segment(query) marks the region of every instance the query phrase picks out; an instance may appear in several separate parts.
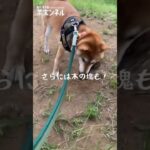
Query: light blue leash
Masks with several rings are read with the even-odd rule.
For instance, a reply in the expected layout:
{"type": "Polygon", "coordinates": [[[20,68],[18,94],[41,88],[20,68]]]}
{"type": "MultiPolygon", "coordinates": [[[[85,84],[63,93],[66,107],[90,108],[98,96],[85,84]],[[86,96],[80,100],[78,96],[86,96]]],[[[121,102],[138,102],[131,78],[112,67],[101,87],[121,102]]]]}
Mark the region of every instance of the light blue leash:
{"type": "MultiPolygon", "coordinates": [[[[47,138],[53,126],[53,124],[54,124],[58,114],[60,108],[63,101],[68,84],[68,80],[66,80],[68,79],[64,80],[64,82],[60,92],[60,94],[57,100],[49,117],[43,128],[41,130],[39,134],[35,140],[34,141],[33,146],[33,150],[40,150],[44,142],[47,138]]],[[[73,61],[75,53],[77,43],[78,33],[77,28],[78,27],[74,26],[73,38],[71,51],[69,63],[68,68],[66,74],[66,75],[71,73],[73,61]]]]}

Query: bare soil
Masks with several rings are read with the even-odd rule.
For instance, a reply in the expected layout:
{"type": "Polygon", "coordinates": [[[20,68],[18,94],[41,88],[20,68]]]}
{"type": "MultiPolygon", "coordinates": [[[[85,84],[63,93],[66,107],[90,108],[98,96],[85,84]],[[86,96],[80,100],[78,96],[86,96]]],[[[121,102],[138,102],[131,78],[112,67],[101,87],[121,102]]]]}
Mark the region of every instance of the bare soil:
{"type": "MultiPolygon", "coordinates": [[[[85,121],[83,125],[84,130],[84,134],[72,140],[68,139],[69,135],[64,131],[63,135],[61,135],[53,129],[48,138],[48,143],[56,145],[61,150],[81,150],[79,149],[88,150],[94,149],[97,150],[106,150],[110,148],[114,150],[116,149],[116,114],[117,104],[116,99],[117,95],[116,88],[113,89],[111,81],[116,81],[116,56],[117,52],[116,45],[117,40],[116,37],[116,24],[111,19],[105,20],[99,20],[95,18],[83,18],[88,25],[102,35],[107,44],[112,48],[106,52],[104,60],[101,63],[101,65],[97,71],[98,72],[103,73],[107,76],[99,81],[93,80],[92,81],[88,80],[81,81],[81,80],[70,80],[67,92],[67,96],[64,101],[60,111],[61,116],[69,121],[74,118],[84,113],[88,104],[95,101],[96,95],[98,91],[105,97],[105,101],[102,104],[101,110],[101,115],[100,119],[89,121],[90,120],[85,121]]],[[[33,102],[34,110],[33,108],[34,114],[33,113],[34,121],[34,138],[36,137],[46,121],[47,117],[43,117],[46,112],[50,112],[58,96],[59,90],[62,84],[62,80],[58,80],[52,81],[49,77],[47,81],[42,80],[42,75],[45,73],[49,75],[52,71],[53,63],[57,49],[57,44],[53,35],[50,38],[50,45],[51,51],[49,57],[43,53],[43,32],[42,21],[41,17],[34,15],[33,30],[34,50],[33,54],[34,60],[34,98],[33,102]],[[52,91],[50,91],[54,88],[52,87],[57,87],[52,91]]],[[[61,65],[60,70],[61,73],[65,73],[67,66],[70,53],[66,52],[61,65]]],[[[72,72],[78,73],[78,62],[75,56],[72,72]]],[[[70,133],[72,129],[71,127],[70,133]]]]}

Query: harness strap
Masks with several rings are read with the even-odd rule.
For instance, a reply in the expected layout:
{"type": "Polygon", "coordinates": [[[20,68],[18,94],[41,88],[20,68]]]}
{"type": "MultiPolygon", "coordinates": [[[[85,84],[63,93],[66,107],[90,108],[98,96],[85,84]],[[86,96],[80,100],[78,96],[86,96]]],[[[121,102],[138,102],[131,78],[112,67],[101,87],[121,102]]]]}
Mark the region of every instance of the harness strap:
{"type": "Polygon", "coordinates": [[[78,31],[78,29],[81,24],[85,24],[83,20],[77,17],[73,16],[71,17],[69,17],[64,23],[61,29],[61,37],[60,41],[61,41],[64,48],[66,50],[70,52],[71,51],[71,47],[69,43],[71,43],[67,40],[69,39],[69,40],[73,38],[74,26],[78,27],[77,28],[78,31]]]}

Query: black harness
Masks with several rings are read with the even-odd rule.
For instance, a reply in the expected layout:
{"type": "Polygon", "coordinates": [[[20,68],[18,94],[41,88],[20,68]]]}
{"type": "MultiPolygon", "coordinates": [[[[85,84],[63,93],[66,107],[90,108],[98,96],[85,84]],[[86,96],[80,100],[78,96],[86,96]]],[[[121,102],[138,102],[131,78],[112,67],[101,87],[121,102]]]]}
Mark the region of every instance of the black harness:
{"type": "Polygon", "coordinates": [[[60,41],[61,41],[64,48],[66,50],[70,52],[71,50],[71,46],[73,35],[74,30],[74,26],[78,27],[76,28],[78,29],[81,24],[85,24],[83,20],[77,17],[73,16],[68,18],[67,19],[64,23],[61,29],[61,37],[60,41]]]}

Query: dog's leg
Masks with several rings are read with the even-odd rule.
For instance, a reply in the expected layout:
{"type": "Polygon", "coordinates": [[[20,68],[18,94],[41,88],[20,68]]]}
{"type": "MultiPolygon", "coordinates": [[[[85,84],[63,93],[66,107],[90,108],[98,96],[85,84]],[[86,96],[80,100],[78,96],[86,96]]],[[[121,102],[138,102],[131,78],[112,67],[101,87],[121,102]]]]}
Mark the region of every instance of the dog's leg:
{"type": "Polygon", "coordinates": [[[104,53],[103,51],[100,55],[100,59],[103,59],[104,57],[104,53]]]}
{"type": "Polygon", "coordinates": [[[44,32],[45,32],[44,35],[44,51],[47,55],[50,51],[49,46],[49,37],[52,30],[50,26],[51,25],[45,25],[44,29],[45,27],[44,32]]]}
{"type": "Polygon", "coordinates": [[[62,47],[63,46],[59,46],[56,56],[54,61],[54,65],[52,74],[54,75],[58,75],[59,73],[59,64],[60,64],[63,57],[65,51],[64,50],[62,47]]]}

